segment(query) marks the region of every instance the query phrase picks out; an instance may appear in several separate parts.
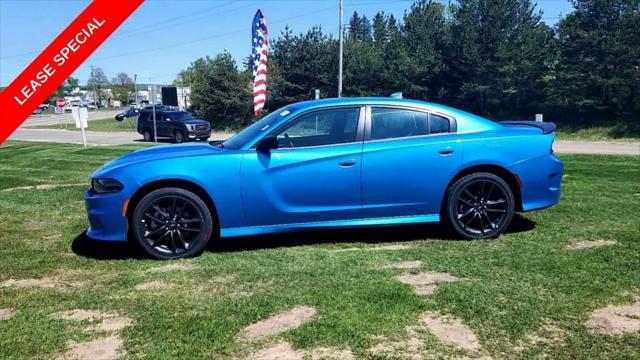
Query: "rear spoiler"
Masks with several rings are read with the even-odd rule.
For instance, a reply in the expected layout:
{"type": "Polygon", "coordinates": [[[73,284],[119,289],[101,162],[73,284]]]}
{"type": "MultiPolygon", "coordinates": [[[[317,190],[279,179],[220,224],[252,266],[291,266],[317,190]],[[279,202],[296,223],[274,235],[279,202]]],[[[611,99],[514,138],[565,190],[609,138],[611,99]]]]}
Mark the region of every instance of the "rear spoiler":
{"type": "Polygon", "coordinates": [[[501,121],[499,123],[505,126],[523,126],[534,127],[539,129],[543,131],[543,134],[548,134],[554,132],[557,126],[552,122],[527,121],[501,121]]]}

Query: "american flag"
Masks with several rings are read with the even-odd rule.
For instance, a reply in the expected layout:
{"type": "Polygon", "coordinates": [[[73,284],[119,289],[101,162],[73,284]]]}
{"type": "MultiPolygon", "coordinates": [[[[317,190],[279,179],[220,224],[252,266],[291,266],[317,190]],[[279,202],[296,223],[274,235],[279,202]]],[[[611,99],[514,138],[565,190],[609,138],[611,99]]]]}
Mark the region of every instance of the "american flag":
{"type": "Polygon", "coordinates": [[[267,73],[268,36],[267,25],[263,14],[261,10],[258,10],[254,17],[252,27],[252,45],[253,65],[254,87],[253,85],[254,111],[255,116],[258,116],[263,108],[266,100],[267,93],[266,89],[267,85],[266,81],[267,73]]]}

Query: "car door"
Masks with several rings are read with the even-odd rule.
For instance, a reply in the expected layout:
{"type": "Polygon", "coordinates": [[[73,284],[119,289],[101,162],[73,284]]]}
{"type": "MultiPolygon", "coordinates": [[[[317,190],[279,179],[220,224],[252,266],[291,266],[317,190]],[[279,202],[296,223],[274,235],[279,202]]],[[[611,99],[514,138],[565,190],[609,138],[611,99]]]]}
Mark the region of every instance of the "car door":
{"type": "Polygon", "coordinates": [[[269,136],[277,136],[278,148],[266,152],[252,150],[244,156],[241,171],[241,182],[245,213],[248,226],[258,226],[318,222],[361,218],[361,202],[360,179],[362,148],[362,138],[364,130],[364,107],[341,107],[329,109],[311,111],[300,115],[269,133],[269,136]]]}
{"type": "Polygon", "coordinates": [[[440,114],[431,113],[418,109],[395,107],[368,107],[362,163],[363,217],[368,218],[421,215],[439,215],[441,202],[447,185],[462,161],[462,146],[456,141],[455,128],[455,120],[440,114]]]}

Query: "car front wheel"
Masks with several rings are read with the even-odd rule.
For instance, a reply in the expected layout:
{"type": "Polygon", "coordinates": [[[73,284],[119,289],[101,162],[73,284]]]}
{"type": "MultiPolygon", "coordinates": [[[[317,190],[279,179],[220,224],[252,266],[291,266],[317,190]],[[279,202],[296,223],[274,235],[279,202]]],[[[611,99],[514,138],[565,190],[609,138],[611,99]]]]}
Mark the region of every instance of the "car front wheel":
{"type": "Polygon", "coordinates": [[[175,142],[179,144],[184,142],[185,138],[185,137],[182,131],[176,129],[174,139],[175,137],[175,142]]]}
{"type": "Polygon", "coordinates": [[[514,197],[510,187],[502,178],[490,173],[480,172],[465,176],[456,181],[448,190],[446,204],[446,214],[448,221],[456,232],[465,239],[479,239],[494,238],[498,236],[507,228],[513,217],[515,209],[514,197]]]}
{"type": "Polygon", "coordinates": [[[145,130],[143,133],[143,135],[144,141],[145,141],[149,142],[154,140],[153,136],[152,135],[149,130],[145,130]]]}
{"type": "Polygon", "coordinates": [[[161,188],[150,193],[143,197],[136,207],[131,220],[134,238],[138,246],[149,256],[160,259],[175,259],[195,256],[201,254],[212,235],[214,227],[211,212],[203,200],[195,194],[187,190],[179,188],[161,188]]]}

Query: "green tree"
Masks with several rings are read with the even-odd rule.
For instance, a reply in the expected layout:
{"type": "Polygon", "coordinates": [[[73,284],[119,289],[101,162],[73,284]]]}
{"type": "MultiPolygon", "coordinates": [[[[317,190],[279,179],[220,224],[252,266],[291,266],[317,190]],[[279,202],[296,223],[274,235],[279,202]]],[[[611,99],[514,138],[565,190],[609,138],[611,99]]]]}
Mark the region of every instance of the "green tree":
{"type": "Polygon", "coordinates": [[[543,107],[550,82],[551,67],[554,62],[553,43],[553,34],[550,28],[541,21],[541,14],[535,11],[535,5],[529,0],[506,0],[502,1],[482,0],[459,0],[452,8],[452,52],[447,61],[452,70],[452,76],[448,81],[452,88],[452,102],[457,105],[466,109],[496,118],[530,116],[543,107]]]}
{"type": "Polygon", "coordinates": [[[198,117],[208,120],[216,128],[223,129],[227,128],[236,129],[243,127],[252,117],[251,79],[247,74],[239,71],[235,62],[229,53],[225,51],[213,58],[207,57],[198,59],[180,73],[179,79],[191,87],[191,93],[192,109],[198,117]]]}
{"type": "Polygon", "coordinates": [[[125,73],[121,72],[116,75],[111,81],[113,94],[115,99],[119,100],[123,104],[127,104],[129,101],[129,93],[133,91],[134,85],[133,81],[129,75],[125,73]]]}
{"type": "Polygon", "coordinates": [[[286,27],[282,33],[272,44],[269,62],[268,93],[267,108],[274,109],[298,101],[314,99],[314,89],[320,89],[323,96],[336,96],[337,90],[337,41],[323,33],[321,27],[313,27],[307,33],[295,35],[286,27]]]}
{"type": "Polygon", "coordinates": [[[574,0],[575,11],[566,16],[558,25],[560,56],[556,80],[558,106],[564,110],[564,120],[570,122],[591,123],[595,121],[610,121],[633,120],[638,128],[640,121],[640,0],[574,0]]]}

